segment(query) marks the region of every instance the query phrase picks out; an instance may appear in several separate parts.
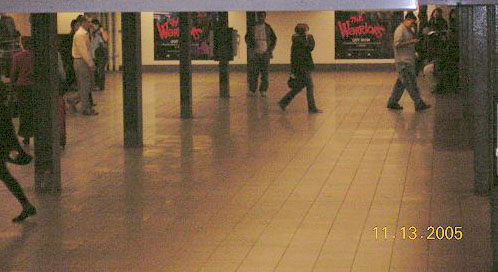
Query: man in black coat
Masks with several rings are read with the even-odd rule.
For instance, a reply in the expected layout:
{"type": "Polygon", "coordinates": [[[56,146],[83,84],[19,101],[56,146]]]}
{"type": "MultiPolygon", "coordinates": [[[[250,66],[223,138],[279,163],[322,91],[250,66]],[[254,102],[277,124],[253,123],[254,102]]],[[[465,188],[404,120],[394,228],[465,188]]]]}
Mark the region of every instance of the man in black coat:
{"type": "Polygon", "coordinates": [[[261,82],[259,88],[260,93],[262,97],[266,97],[266,93],[269,84],[268,79],[268,71],[270,60],[272,57],[272,53],[276,45],[277,38],[271,26],[265,22],[266,16],[266,12],[256,12],[256,24],[253,26],[248,28],[248,32],[246,33],[245,38],[248,48],[249,64],[248,62],[249,74],[249,90],[247,94],[250,96],[254,96],[257,88],[259,75],[261,74],[261,82]]]}
{"type": "Polygon", "coordinates": [[[307,33],[309,29],[308,25],[304,24],[298,24],[295,28],[295,33],[292,37],[291,56],[291,77],[289,87],[292,89],[280,100],[279,105],[283,111],[295,96],[306,86],[307,95],[308,109],[309,113],[319,113],[322,111],[316,108],[314,97],[314,87],[312,79],[311,72],[314,68],[314,64],[311,53],[315,46],[315,42],[313,36],[307,33]]]}

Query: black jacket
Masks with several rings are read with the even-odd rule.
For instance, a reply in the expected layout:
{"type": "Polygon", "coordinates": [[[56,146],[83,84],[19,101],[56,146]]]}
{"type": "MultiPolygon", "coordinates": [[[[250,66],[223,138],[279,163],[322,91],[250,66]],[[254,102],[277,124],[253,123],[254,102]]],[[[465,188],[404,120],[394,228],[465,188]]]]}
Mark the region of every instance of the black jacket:
{"type": "Polygon", "coordinates": [[[291,57],[291,72],[296,75],[302,74],[304,72],[310,71],[314,69],[314,64],[311,53],[315,46],[315,42],[313,36],[309,34],[307,35],[301,35],[295,34],[292,36],[291,57]]]}
{"type": "MultiPolygon", "coordinates": [[[[265,29],[268,45],[268,51],[270,54],[272,57],[272,53],[275,48],[276,44],[277,38],[273,30],[269,24],[265,23],[265,29]]],[[[245,36],[245,40],[248,48],[250,50],[254,49],[256,46],[255,36],[254,31],[254,27],[250,27],[247,32],[245,36]]]]}

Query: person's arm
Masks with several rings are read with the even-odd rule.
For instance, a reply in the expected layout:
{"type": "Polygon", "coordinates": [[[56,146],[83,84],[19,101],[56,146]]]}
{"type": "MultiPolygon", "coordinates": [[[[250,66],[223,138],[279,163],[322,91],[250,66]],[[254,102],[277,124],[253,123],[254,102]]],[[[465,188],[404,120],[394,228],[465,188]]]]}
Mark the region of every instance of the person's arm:
{"type": "Polygon", "coordinates": [[[309,34],[307,34],[306,39],[307,43],[307,47],[309,51],[313,51],[315,46],[315,43],[313,35],[309,34]]]}
{"type": "Polygon", "coordinates": [[[109,36],[106,30],[105,31],[103,27],[101,27],[100,30],[102,38],[105,43],[107,43],[109,39],[109,36]]]}
{"type": "Polygon", "coordinates": [[[403,38],[403,32],[400,30],[402,29],[397,29],[395,32],[393,40],[394,40],[394,45],[396,48],[400,48],[408,46],[414,44],[418,42],[418,39],[413,39],[407,40],[403,38]]]}
{"type": "Polygon", "coordinates": [[[15,86],[15,84],[17,80],[19,69],[18,70],[19,65],[18,62],[18,58],[13,55],[12,55],[10,71],[10,76],[9,74],[10,82],[11,86],[15,86]]]}
{"type": "Polygon", "coordinates": [[[271,54],[272,53],[276,46],[277,38],[276,34],[275,34],[273,29],[267,23],[267,27],[269,28],[270,37],[269,41],[270,41],[268,48],[268,50],[271,54]]]}

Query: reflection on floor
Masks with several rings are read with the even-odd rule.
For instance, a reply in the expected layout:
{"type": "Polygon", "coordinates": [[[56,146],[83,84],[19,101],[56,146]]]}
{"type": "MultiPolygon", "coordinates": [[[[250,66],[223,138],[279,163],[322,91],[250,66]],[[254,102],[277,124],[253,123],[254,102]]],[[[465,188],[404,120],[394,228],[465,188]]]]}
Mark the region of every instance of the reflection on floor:
{"type": "Polygon", "coordinates": [[[100,116],[90,117],[68,114],[68,144],[62,156],[63,192],[61,197],[37,195],[33,192],[33,165],[25,167],[11,166],[12,171],[27,189],[28,195],[39,208],[39,214],[24,225],[15,225],[9,222],[19,211],[17,204],[4,187],[0,187],[0,271],[359,271],[489,271],[493,264],[492,240],[497,241],[495,220],[495,239],[491,238],[490,204],[487,198],[474,196],[472,192],[473,159],[468,132],[462,122],[461,102],[456,95],[434,96],[426,92],[422,93],[435,108],[419,113],[414,112],[412,101],[405,95],[400,103],[406,108],[401,112],[387,111],[385,105],[395,79],[391,72],[316,72],[315,77],[317,104],[325,113],[310,116],[306,111],[305,95],[301,93],[283,114],[275,103],[286,92],[286,73],[272,73],[268,98],[246,97],[246,76],[242,73],[231,74],[231,99],[219,99],[217,73],[195,73],[193,82],[194,120],[179,119],[179,83],[177,74],[145,74],[143,79],[144,149],[124,149],[122,145],[122,118],[121,75],[109,75],[107,91],[93,93],[100,116]]]}

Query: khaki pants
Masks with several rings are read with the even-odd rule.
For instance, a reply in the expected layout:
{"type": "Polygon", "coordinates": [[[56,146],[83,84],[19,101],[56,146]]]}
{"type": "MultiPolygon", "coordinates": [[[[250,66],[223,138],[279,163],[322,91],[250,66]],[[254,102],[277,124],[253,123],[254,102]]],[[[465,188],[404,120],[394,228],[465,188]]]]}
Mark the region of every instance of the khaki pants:
{"type": "Polygon", "coordinates": [[[91,111],[92,107],[89,100],[89,95],[93,90],[94,78],[93,72],[87,64],[81,59],[74,59],[73,64],[77,81],[78,91],[80,99],[81,107],[82,112],[86,112],[91,111]]]}

